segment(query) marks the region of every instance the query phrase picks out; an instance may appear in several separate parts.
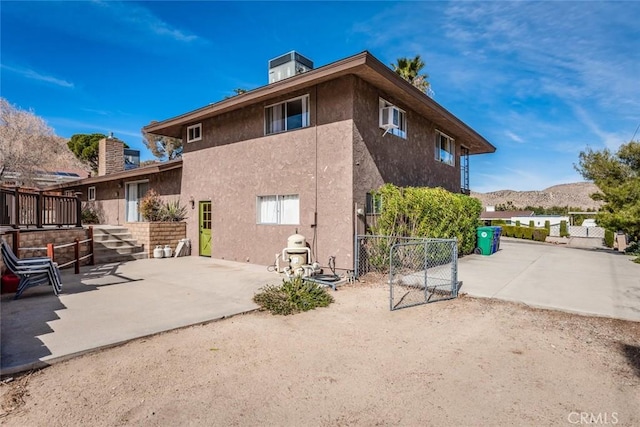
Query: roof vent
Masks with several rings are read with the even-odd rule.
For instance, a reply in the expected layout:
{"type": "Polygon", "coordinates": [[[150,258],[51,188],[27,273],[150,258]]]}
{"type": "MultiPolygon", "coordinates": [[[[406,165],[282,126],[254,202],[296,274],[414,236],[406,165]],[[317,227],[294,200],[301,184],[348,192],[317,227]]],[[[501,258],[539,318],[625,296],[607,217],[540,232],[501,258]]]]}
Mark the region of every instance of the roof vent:
{"type": "Polygon", "coordinates": [[[313,61],[292,50],[291,52],[282,55],[269,61],[268,65],[269,69],[269,84],[306,72],[313,69],[313,61]]]}

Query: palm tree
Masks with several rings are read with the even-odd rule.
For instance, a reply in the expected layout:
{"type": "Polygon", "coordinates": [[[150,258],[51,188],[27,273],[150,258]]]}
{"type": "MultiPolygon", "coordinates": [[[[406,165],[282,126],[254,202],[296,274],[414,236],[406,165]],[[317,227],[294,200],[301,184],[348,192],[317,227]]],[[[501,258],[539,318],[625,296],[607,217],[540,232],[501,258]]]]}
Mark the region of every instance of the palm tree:
{"type": "Polygon", "coordinates": [[[428,93],[431,84],[428,81],[428,74],[424,73],[420,74],[421,70],[424,68],[425,64],[420,57],[420,55],[416,55],[414,59],[403,57],[397,59],[395,64],[391,64],[393,70],[404,79],[423,92],[428,93]]]}

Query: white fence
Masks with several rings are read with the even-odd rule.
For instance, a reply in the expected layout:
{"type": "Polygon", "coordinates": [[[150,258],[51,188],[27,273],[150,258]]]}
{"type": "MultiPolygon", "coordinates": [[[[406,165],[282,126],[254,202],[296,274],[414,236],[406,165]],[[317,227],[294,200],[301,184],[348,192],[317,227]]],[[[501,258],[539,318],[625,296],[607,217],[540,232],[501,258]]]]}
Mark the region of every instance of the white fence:
{"type": "MultiPolygon", "coordinates": [[[[572,226],[567,227],[568,232],[571,237],[580,237],[601,238],[605,238],[605,229],[601,227],[594,227],[572,226]]],[[[550,237],[560,237],[560,224],[550,226],[550,237]]]]}

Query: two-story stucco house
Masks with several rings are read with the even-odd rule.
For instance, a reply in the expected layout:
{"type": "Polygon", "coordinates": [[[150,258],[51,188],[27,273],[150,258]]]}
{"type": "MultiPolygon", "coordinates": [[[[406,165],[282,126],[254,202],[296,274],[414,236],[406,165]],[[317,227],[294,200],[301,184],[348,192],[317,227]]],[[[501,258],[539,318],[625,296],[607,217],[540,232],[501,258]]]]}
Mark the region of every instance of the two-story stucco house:
{"type": "Polygon", "coordinates": [[[468,155],[494,152],[495,148],[480,135],[436,102],[414,87],[366,51],[316,69],[307,59],[293,52],[270,62],[272,83],[240,95],[146,126],[146,132],[180,138],[184,141],[180,194],[182,200],[194,200],[195,207],[187,221],[187,237],[192,240],[192,254],[269,265],[286,244],[288,236],[296,232],[306,236],[316,260],[325,265],[329,256],[335,256],[338,268],[353,269],[354,234],[361,224],[368,193],[385,183],[407,186],[442,187],[453,192],[468,191],[468,155]],[[280,79],[281,69],[289,59],[294,70],[291,77],[280,79]]]}

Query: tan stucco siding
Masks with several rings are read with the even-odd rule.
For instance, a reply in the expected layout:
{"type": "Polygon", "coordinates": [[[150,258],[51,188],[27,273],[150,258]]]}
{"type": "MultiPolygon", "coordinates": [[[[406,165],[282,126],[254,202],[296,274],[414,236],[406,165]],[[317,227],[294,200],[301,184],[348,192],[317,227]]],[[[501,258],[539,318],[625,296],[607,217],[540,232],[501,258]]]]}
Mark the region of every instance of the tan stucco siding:
{"type": "MultiPolygon", "coordinates": [[[[385,183],[392,183],[399,186],[415,186],[442,187],[457,194],[460,190],[459,143],[456,139],[456,166],[447,165],[435,160],[435,138],[436,128],[434,124],[396,100],[360,79],[356,79],[354,102],[354,197],[358,204],[364,204],[366,193],[385,183]],[[384,132],[379,126],[379,101],[381,97],[406,111],[407,127],[407,139],[390,134],[383,136],[384,132]]],[[[446,133],[448,129],[437,129],[446,133]]],[[[448,133],[451,137],[456,138],[454,134],[448,133]]]]}
{"type": "MultiPolygon", "coordinates": [[[[287,237],[297,231],[306,236],[310,244],[317,238],[318,257],[321,261],[331,255],[342,255],[348,265],[350,242],[341,242],[343,236],[350,233],[350,178],[346,175],[350,158],[349,140],[351,125],[349,121],[322,126],[317,129],[313,127],[187,153],[183,157],[184,166],[182,196],[187,199],[193,196],[196,202],[211,200],[212,204],[212,257],[270,265],[276,256],[286,245],[287,237]],[[300,201],[300,225],[257,225],[257,196],[286,195],[298,194],[300,201]],[[317,234],[312,226],[316,210],[316,137],[318,142],[318,176],[322,182],[318,189],[317,234]]],[[[198,253],[199,230],[197,209],[192,211],[187,223],[187,234],[194,244],[194,253],[198,253]]]]}

